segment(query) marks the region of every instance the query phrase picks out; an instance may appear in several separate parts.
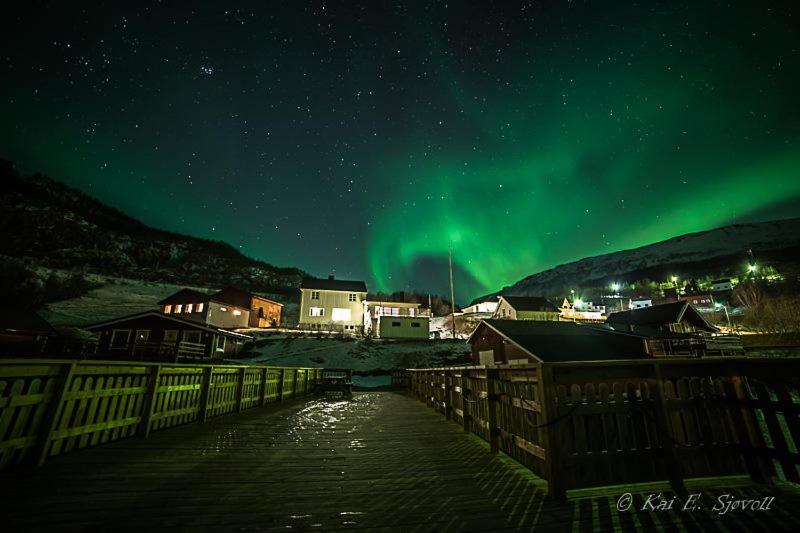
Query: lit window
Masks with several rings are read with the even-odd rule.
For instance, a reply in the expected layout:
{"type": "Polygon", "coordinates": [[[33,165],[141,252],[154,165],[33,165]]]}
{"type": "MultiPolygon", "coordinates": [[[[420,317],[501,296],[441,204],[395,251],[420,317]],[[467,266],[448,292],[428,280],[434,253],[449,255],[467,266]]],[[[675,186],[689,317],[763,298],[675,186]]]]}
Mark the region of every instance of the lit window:
{"type": "Polygon", "coordinates": [[[220,309],[219,307],[220,311],[225,312],[227,312],[228,309],[225,307],[220,307],[220,309]]]}
{"type": "Polygon", "coordinates": [[[186,312],[188,313],[192,313],[194,308],[194,305],[192,304],[187,304],[186,307],[186,312]]]}
{"type": "Polygon", "coordinates": [[[351,302],[356,302],[357,300],[357,294],[353,293],[349,293],[348,300],[351,302]]]}
{"type": "Polygon", "coordinates": [[[234,316],[238,316],[242,314],[240,310],[236,309],[235,308],[232,312],[234,316]]]}
{"type": "Polygon", "coordinates": [[[309,310],[310,316],[315,317],[319,317],[324,316],[324,308],[316,307],[311,307],[309,310]]]}
{"type": "Polygon", "coordinates": [[[174,310],[175,308],[175,313],[181,313],[182,311],[182,304],[176,304],[174,310]]]}
{"type": "Polygon", "coordinates": [[[204,303],[198,303],[196,306],[196,312],[202,312],[204,308],[204,303]]]}
{"type": "Polygon", "coordinates": [[[172,311],[172,305],[165,305],[164,308],[164,313],[166,314],[170,314],[172,311]]]}
{"type": "Polygon", "coordinates": [[[319,291],[312,291],[311,294],[311,299],[314,300],[318,300],[320,296],[320,295],[319,291]]]}

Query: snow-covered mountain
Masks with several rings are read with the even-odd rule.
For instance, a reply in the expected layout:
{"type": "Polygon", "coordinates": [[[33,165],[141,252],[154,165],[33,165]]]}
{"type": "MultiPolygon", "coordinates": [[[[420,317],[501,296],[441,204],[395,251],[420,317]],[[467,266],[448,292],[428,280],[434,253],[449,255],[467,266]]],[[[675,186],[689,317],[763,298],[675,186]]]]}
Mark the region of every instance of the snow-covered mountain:
{"type": "Polygon", "coordinates": [[[772,264],[780,269],[781,265],[796,272],[800,259],[800,217],[766,222],[731,225],[711,230],[687,234],[642,247],[588,258],[555,267],[527,277],[502,289],[501,293],[512,295],[530,295],[563,296],[572,287],[587,289],[606,287],[613,282],[631,282],[642,279],[665,280],[673,274],[682,278],[741,274],[748,260],[748,250],[751,250],[757,262],[772,264]]]}

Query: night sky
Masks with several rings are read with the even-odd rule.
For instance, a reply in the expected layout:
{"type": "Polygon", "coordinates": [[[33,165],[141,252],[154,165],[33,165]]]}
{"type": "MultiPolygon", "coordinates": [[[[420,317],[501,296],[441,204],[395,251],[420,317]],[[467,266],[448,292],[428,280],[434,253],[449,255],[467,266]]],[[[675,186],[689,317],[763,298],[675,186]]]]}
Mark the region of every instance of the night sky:
{"type": "Polygon", "coordinates": [[[800,215],[800,28],[797,2],[497,2],[229,2],[214,4],[139,1],[127,3],[27,2],[2,16],[0,29],[0,157],[14,160],[23,172],[44,171],[155,227],[229,242],[246,254],[282,266],[295,266],[314,274],[367,280],[370,290],[416,289],[447,293],[447,249],[452,246],[457,272],[457,300],[464,301],[554,265],[730,223],[800,215]]]}

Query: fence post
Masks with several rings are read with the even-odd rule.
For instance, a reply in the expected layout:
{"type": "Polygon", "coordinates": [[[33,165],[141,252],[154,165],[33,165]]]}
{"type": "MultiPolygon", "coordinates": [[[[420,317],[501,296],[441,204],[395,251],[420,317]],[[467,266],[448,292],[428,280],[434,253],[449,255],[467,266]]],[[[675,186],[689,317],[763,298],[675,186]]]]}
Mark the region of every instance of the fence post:
{"type": "Polygon", "coordinates": [[[246,378],[247,367],[241,367],[239,374],[237,394],[237,412],[241,412],[243,407],[244,393],[246,378]]]}
{"type": "Polygon", "coordinates": [[[552,367],[540,363],[538,385],[540,394],[544,436],[543,440],[545,444],[545,470],[548,487],[548,495],[556,499],[566,499],[566,491],[561,464],[561,456],[563,431],[556,420],[559,415],[552,367]]]}
{"type": "Polygon", "coordinates": [[[151,367],[151,371],[148,377],[147,389],[145,393],[143,411],[143,416],[137,431],[138,435],[143,438],[148,438],[150,431],[151,421],[156,402],[156,398],[160,381],[161,364],[157,364],[151,367]]]}
{"type": "Polygon", "coordinates": [[[63,399],[71,381],[76,367],[76,362],[62,367],[59,376],[51,402],[42,425],[44,431],[39,434],[39,438],[34,449],[33,457],[35,458],[36,466],[42,466],[48,455],[51,436],[62,410],[63,404],[63,399]]]}
{"type": "Polygon", "coordinates": [[[296,368],[293,373],[293,383],[292,398],[296,398],[297,396],[298,382],[298,376],[299,372],[296,368]]]}
{"type": "Polygon", "coordinates": [[[654,401],[655,415],[658,425],[663,428],[666,433],[667,439],[661,439],[669,442],[662,442],[662,446],[665,456],[665,463],[667,470],[668,480],[674,492],[684,498],[687,494],[682,475],[679,460],[677,455],[674,432],[673,432],[666,406],[665,397],[665,391],[659,361],[652,362],[656,384],[654,401]]]}
{"type": "Polygon", "coordinates": [[[469,403],[467,400],[467,391],[470,390],[467,385],[467,382],[469,371],[465,369],[462,369],[461,374],[461,389],[462,411],[463,432],[470,433],[470,422],[471,416],[469,413],[469,403]]]}
{"type": "Polygon", "coordinates": [[[497,405],[496,384],[496,380],[499,376],[497,369],[492,369],[486,368],[486,375],[487,399],[487,421],[489,428],[489,436],[490,452],[496,454],[499,449],[499,429],[497,428],[496,409],[497,405]]]}
{"type": "Polygon", "coordinates": [[[774,468],[768,460],[760,456],[758,451],[766,449],[763,436],[753,410],[745,385],[741,376],[731,376],[729,384],[725,382],[726,393],[736,397],[742,407],[731,409],[741,447],[741,451],[745,465],[751,478],[758,483],[771,483],[771,477],[774,473],[774,468]]]}
{"type": "Polygon", "coordinates": [[[284,397],[284,393],[285,375],[286,369],[281,367],[280,372],[280,376],[278,396],[278,401],[283,401],[284,397]]]}
{"type": "Polygon", "coordinates": [[[204,369],[203,380],[203,387],[202,385],[198,417],[199,421],[206,422],[208,418],[208,407],[211,400],[211,390],[213,378],[213,366],[209,366],[204,369]]]}
{"type": "Polygon", "coordinates": [[[264,406],[266,402],[267,388],[268,383],[267,383],[269,375],[269,368],[265,366],[262,370],[262,378],[260,400],[260,406],[264,406]]]}
{"type": "Polygon", "coordinates": [[[444,393],[445,411],[445,415],[447,420],[452,420],[452,369],[445,369],[444,374],[444,393]]]}

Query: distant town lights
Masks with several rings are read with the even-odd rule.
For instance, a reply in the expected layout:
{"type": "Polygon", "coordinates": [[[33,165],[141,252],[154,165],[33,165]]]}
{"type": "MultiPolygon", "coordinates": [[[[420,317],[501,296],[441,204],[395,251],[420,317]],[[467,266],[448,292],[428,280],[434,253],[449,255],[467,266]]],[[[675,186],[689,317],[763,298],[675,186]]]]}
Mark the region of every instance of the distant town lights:
{"type": "Polygon", "coordinates": [[[620,283],[613,283],[611,286],[612,290],[614,290],[616,294],[617,293],[619,292],[621,286],[620,283]]]}
{"type": "Polygon", "coordinates": [[[749,273],[755,273],[758,269],[758,268],[757,264],[749,264],[747,268],[749,273]]]}
{"type": "Polygon", "coordinates": [[[575,308],[583,306],[584,303],[582,299],[579,298],[575,300],[573,305],[575,308]]]}
{"type": "Polygon", "coordinates": [[[678,277],[673,275],[671,278],[672,283],[677,283],[679,278],[678,277]]]}

